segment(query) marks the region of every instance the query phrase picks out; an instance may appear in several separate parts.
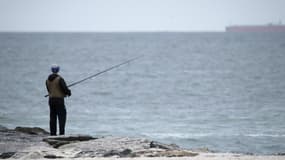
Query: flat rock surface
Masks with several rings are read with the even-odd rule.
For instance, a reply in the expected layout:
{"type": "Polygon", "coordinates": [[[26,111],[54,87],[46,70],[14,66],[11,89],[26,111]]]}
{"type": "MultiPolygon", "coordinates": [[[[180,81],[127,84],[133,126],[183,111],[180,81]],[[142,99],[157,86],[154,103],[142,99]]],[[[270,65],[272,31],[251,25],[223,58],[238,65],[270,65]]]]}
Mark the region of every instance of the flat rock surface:
{"type": "Polygon", "coordinates": [[[197,153],[181,149],[176,145],[169,145],[141,138],[119,137],[108,136],[106,137],[94,137],[86,135],[75,135],[53,136],[49,136],[47,132],[40,128],[18,127],[13,130],[10,130],[3,127],[0,131],[0,159],[10,158],[21,159],[29,159],[52,158],[84,158],[107,157],[173,157],[196,156],[197,153]]]}
{"type": "Polygon", "coordinates": [[[285,155],[267,156],[246,155],[229,153],[212,153],[207,150],[199,151],[192,151],[183,149],[176,145],[172,144],[165,144],[143,138],[119,137],[110,136],[104,137],[94,137],[86,135],[49,136],[46,131],[39,128],[19,127],[13,130],[2,127],[0,129],[0,159],[5,159],[9,158],[16,159],[60,159],[64,160],[73,158],[87,160],[108,160],[120,158],[122,160],[162,160],[166,159],[173,160],[182,160],[186,159],[199,160],[229,160],[227,159],[236,160],[285,160],[285,155]]]}
{"type": "Polygon", "coordinates": [[[25,148],[32,146],[49,146],[41,140],[43,139],[41,138],[48,136],[46,135],[27,134],[25,133],[19,132],[15,130],[0,130],[0,153],[11,152],[16,152],[25,148]]]}

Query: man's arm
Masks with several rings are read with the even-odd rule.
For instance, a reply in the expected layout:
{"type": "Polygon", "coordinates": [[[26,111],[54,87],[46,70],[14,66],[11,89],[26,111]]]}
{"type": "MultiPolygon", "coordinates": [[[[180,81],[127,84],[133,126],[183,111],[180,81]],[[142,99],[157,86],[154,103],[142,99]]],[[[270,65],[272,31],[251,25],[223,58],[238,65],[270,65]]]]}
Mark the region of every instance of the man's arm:
{"type": "Polygon", "coordinates": [[[50,92],[47,84],[47,79],[46,81],[46,86],[48,93],[50,92]]]}
{"type": "Polygon", "coordinates": [[[71,96],[71,91],[67,86],[63,78],[60,78],[59,83],[62,90],[66,95],[71,96]]]}

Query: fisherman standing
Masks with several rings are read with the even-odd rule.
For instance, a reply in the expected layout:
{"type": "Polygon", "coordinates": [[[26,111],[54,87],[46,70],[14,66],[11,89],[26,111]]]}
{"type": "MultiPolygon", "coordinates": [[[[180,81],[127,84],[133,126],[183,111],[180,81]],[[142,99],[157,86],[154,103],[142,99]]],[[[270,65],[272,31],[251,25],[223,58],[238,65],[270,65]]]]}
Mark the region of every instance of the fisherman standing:
{"type": "Polygon", "coordinates": [[[65,134],[66,114],[66,110],[64,102],[64,97],[69,96],[71,96],[71,92],[69,88],[67,86],[64,80],[58,73],[60,69],[59,65],[53,64],[51,67],[52,75],[51,73],[46,81],[46,85],[48,92],[49,99],[50,115],[50,135],[56,135],[57,129],[57,118],[59,121],[59,132],[60,136],[65,134]]]}

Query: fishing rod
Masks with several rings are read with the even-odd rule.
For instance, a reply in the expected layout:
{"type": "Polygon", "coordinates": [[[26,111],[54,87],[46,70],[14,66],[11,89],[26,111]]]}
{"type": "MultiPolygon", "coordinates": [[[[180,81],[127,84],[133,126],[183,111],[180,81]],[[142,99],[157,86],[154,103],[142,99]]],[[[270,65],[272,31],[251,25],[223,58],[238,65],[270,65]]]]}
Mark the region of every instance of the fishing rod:
{"type": "MultiPolygon", "coordinates": [[[[113,66],[97,73],[87,77],[81,80],[75,82],[68,85],[67,86],[67,87],[71,87],[83,82],[87,80],[97,76],[104,73],[119,67],[125,64],[129,63],[138,59],[142,57],[143,55],[136,57],[123,62],[119,64],[113,66]]],[[[45,95],[45,97],[47,97],[50,95],[45,95]]]]}

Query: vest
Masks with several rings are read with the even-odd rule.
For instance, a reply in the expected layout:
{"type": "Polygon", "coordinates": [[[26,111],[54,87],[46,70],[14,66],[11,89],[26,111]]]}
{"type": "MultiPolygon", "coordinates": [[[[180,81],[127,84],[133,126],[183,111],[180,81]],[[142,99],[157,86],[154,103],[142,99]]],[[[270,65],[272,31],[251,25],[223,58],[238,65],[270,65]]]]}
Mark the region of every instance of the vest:
{"type": "Polygon", "coordinates": [[[49,97],[52,98],[64,98],[65,96],[65,95],[61,88],[59,83],[60,79],[60,76],[57,77],[52,81],[47,80],[46,83],[47,81],[47,86],[49,90],[49,97]]]}

